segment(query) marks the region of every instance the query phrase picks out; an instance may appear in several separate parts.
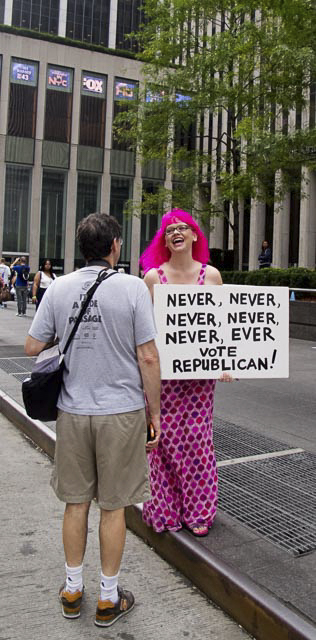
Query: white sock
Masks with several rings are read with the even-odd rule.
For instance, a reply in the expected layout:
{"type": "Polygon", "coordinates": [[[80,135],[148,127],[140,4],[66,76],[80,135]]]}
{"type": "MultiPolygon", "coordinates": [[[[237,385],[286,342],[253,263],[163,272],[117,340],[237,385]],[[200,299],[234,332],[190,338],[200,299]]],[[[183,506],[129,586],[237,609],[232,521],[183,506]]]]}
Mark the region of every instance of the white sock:
{"type": "Polygon", "coordinates": [[[100,594],[100,600],[109,600],[115,604],[119,599],[117,587],[118,583],[119,572],[117,575],[109,577],[104,575],[101,570],[101,578],[100,587],[101,591],[100,594]]]}
{"type": "Polygon", "coordinates": [[[71,593],[75,593],[77,590],[82,591],[83,587],[83,565],[76,567],[69,567],[65,562],[66,572],[66,591],[69,591],[71,593]]]}

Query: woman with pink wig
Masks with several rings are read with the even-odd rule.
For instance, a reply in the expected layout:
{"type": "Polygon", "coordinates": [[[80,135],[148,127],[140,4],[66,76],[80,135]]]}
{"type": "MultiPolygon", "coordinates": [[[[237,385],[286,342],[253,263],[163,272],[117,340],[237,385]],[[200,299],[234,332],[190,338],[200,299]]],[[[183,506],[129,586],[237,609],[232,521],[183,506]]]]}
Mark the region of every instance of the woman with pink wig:
{"type": "MultiPolygon", "coordinates": [[[[196,536],[206,536],[216,516],[218,481],[215,455],[212,439],[212,421],[215,385],[215,380],[201,379],[202,380],[163,380],[161,392],[161,435],[158,448],[149,454],[152,499],[143,505],[143,518],[147,525],[152,526],[157,533],[166,530],[176,531],[185,526],[196,536]]],[[[209,256],[208,243],[197,223],[187,212],[175,209],[163,216],[160,228],[149,246],[142,255],[140,261],[141,267],[145,272],[145,281],[153,297],[153,288],[155,284],[197,284],[222,285],[222,279],[217,269],[208,265],[209,256]]]]}

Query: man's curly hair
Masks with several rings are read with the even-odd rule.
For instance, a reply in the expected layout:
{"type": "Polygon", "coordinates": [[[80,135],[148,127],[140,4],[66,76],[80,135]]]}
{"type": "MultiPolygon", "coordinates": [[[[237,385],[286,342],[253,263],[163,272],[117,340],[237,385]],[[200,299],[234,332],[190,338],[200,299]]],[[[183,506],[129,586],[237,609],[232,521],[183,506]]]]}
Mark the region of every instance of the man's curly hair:
{"type": "Polygon", "coordinates": [[[92,213],[83,219],[79,224],[77,230],[77,238],[80,250],[82,254],[87,261],[103,258],[110,254],[113,240],[121,238],[121,226],[114,217],[103,213],[92,213]]]}

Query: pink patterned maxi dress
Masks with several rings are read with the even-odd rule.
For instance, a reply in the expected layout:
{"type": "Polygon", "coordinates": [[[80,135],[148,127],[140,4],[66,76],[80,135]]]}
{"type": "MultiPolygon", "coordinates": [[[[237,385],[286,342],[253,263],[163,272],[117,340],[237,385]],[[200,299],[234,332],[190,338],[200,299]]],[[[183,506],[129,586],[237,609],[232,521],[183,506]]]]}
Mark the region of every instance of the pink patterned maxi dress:
{"type": "MultiPolygon", "coordinates": [[[[183,524],[190,528],[199,524],[212,525],[216,514],[218,487],[218,479],[215,454],[212,439],[212,422],[215,386],[216,380],[201,379],[203,380],[162,380],[161,397],[161,435],[158,448],[149,454],[150,478],[152,499],[143,505],[143,520],[157,532],[168,530],[180,530],[183,524]]],[[[198,284],[204,285],[206,265],[202,265],[199,275],[198,284]]],[[[158,272],[161,284],[167,284],[167,279],[162,268],[158,268],[158,272]]]]}

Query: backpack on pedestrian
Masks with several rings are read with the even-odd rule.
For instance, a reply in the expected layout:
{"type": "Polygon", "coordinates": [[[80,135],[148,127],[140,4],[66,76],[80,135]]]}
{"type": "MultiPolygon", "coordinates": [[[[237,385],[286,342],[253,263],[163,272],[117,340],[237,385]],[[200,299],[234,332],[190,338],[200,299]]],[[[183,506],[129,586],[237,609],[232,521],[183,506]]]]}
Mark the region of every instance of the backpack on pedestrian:
{"type": "Polygon", "coordinates": [[[21,275],[24,280],[27,281],[29,280],[29,269],[26,267],[22,267],[21,271],[21,275]]]}

